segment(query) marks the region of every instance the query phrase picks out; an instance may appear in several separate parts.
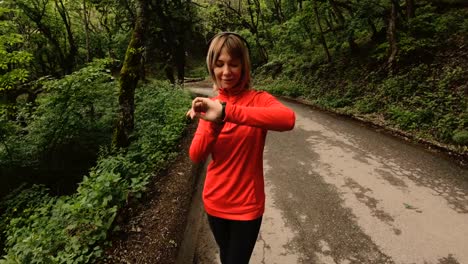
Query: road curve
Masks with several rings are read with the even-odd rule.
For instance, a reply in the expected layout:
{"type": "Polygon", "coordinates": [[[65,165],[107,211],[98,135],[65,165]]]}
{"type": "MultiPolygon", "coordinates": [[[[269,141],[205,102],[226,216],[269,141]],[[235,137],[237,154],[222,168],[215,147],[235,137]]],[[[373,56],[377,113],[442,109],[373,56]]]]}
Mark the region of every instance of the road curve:
{"type": "MultiPolygon", "coordinates": [[[[316,263],[332,264],[365,263],[468,263],[468,171],[449,159],[345,118],[313,110],[306,106],[289,102],[282,102],[296,112],[296,126],[293,131],[281,133],[269,132],[265,149],[264,162],[267,200],[265,213],[259,237],[251,260],[251,264],[316,263]]],[[[204,216],[201,221],[194,263],[218,263],[217,250],[204,216]]],[[[191,91],[201,94],[209,94],[212,90],[192,85],[191,91]]]]}

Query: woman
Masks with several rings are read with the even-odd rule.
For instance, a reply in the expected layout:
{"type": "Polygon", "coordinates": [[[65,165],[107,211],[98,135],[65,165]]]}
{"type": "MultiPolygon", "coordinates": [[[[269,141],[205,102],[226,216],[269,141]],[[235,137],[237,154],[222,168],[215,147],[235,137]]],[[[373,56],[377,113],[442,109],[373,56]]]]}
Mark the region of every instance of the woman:
{"type": "Polygon", "coordinates": [[[296,115],[268,93],[250,89],[251,75],[247,42],[236,33],[224,32],[215,36],[210,44],[207,56],[207,67],[219,95],[212,99],[198,97],[193,100],[192,107],[186,114],[192,118],[201,117],[189,151],[190,157],[196,163],[204,161],[210,153],[213,159],[208,166],[203,193],[203,200],[211,230],[220,249],[220,257],[223,264],[239,264],[248,263],[257,239],[264,211],[265,201],[263,171],[263,151],[267,130],[284,131],[293,129],[296,115]]]}

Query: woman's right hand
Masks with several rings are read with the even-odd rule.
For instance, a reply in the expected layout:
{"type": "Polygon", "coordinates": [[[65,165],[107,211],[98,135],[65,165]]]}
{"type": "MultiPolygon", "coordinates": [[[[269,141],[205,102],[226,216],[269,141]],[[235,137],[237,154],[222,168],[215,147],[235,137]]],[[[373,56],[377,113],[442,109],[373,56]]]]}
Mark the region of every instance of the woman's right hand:
{"type": "Polygon", "coordinates": [[[192,108],[188,110],[186,116],[192,119],[196,117],[202,118],[207,121],[215,122],[217,123],[222,122],[221,118],[222,112],[222,106],[219,100],[212,100],[208,98],[202,97],[196,97],[192,102],[192,108]]]}

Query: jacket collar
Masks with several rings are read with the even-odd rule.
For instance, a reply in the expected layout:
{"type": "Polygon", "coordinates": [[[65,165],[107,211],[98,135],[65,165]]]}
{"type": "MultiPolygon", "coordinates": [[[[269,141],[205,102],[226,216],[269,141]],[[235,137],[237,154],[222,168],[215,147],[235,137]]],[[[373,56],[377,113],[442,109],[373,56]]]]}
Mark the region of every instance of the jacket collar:
{"type": "Polygon", "coordinates": [[[219,95],[225,97],[237,96],[242,94],[244,92],[248,90],[248,89],[238,86],[237,87],[229,88],[219,88],[219,95]]]}

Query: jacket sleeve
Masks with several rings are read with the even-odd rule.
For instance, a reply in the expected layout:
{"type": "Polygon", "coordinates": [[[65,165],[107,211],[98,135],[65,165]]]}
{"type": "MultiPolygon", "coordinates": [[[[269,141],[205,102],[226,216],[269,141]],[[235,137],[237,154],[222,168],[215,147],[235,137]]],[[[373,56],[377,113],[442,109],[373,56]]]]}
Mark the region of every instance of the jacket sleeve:
{"type": "Polygon", "coordinates": [[[273,96],[265,92],[260,92],[255,100],[255,106],[243,106],[227,103],[225,110],[225,117],[224,121],[242,125],[257,127],[264,129],[278,131],[285,131],[292,130],[295,125],[295,113],[281,103],[273,96]]]}
{"type": "Polygon", "coordinates": [[[191,144],[189,151],[189,155],[192,161],[196,163],[199,163],[205,160],[211,152],[220,132],[221,132],[223,125],[207,121],[200,119],[198,126],[191,144]]]}

